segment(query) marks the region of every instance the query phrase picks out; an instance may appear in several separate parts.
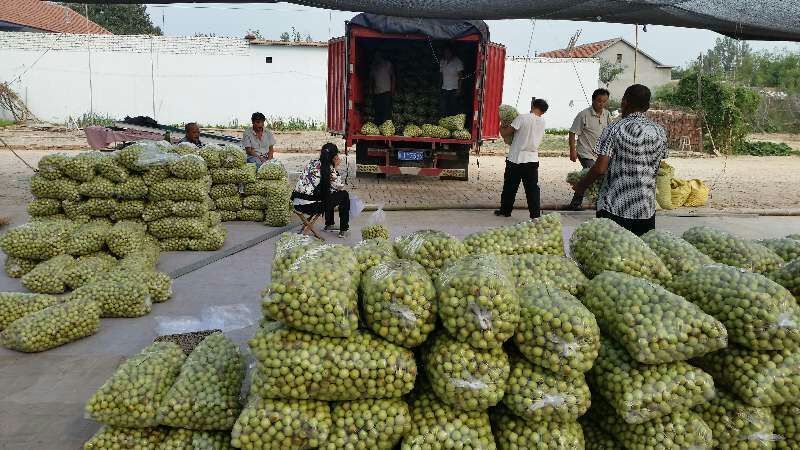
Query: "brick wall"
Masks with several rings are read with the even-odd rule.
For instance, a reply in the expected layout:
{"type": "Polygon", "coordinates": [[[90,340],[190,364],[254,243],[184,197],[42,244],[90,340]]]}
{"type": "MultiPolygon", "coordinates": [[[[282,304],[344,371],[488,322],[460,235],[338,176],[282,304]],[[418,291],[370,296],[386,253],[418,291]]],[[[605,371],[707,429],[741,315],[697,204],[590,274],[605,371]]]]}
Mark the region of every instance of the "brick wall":
{"type": "Polygon", "coordinates": [[[193,54],[212,55],[244,56],[248,55],[248,42],[243,39],[223,37],[181,37],[134,35],[87,35],[21,32],[0,32],[0,48],[30,51],[61,50],[87,51],[87,44],[92,51],[105,52],[139,53],[182,54],[189,55],[193,54]]]}
{"type": "Polygon", "coordinates": [[[703,141],[702,122],[699,116],[695,114],[679,110],[649,110],[647,116],[652,120],[660,124],[666,129],[668,137],[669,148],[673,150],[679,150],[700,152],[704,151],[703,141]]]}

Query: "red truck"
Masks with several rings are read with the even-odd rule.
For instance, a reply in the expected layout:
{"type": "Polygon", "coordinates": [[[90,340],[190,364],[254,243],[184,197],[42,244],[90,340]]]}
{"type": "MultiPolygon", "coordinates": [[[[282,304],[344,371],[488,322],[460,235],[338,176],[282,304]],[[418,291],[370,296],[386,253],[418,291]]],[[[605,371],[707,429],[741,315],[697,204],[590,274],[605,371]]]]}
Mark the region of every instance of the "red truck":
{"type": "Polygon", "coordinates": [[[356,146],[357,175],[371,174],[379,176],[398,174],[429,176],[449,179],[468,180],[469,152],[480,148],[484,141],[499,139],[499,109],[502,99],[506,51],[504,46],[490,42],[487,24],[481,21],[414,19],[361,14],[346,23],[346,36],[330,40],[328,49],[327,122],[328,132],[345,137],[347,150],[356,146]],[[411,125],[436,124],[442,115],[438,106],[441,84],[439,60],[445,47],[450,48],[465,65],[461,80],[461,109],[466,116],[466,129],[472,134],[469,140],[438,137],[407,137],[402,135],[405,127],[411,125]],[[390,136],[361,134],[362,125],[373,120],[374,109],[371,104],[371,64],[377,52],[393,63],[396,87],[393,97],[392,119],[397,131],[390,136]]]}

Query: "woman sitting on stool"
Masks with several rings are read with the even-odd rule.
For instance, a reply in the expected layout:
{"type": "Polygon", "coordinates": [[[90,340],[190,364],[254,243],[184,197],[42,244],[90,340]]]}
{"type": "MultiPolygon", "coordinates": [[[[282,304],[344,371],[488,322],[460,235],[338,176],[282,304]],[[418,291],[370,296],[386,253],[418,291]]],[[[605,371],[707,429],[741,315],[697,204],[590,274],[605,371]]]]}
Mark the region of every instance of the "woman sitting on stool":
{"type": "Polygon", "coordinates": [[[292,201],[296,210],[306,214],[325,213],[325,231],[339,231],[338,236],[344,238],[349,236],[349,216],[350,200],[349,195],[340,179],[337,169],[341,162],[338,149],[336,145],[329,143],[323,146],[318,160],[311,160],[303,171],[292,194],[292,201]],[[337,228],[334,221],[334,210],[338,206],[340,223],[337,228]]]}

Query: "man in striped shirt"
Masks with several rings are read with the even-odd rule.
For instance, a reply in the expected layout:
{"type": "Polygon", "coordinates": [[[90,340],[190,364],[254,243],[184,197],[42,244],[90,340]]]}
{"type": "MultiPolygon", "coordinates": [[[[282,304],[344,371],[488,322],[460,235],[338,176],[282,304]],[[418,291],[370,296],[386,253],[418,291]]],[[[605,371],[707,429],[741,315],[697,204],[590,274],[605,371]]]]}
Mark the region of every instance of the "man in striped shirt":
{"type": "Polygon", "coordinates": [[[655,228],[655,199],[656,177],[660,161],[667,158],[667,137],[665,129],[647,118],[644,113],[650,108],[651,92],[646,86],[636,84],[627,89],[621,102],[622,118],[605,129],[598,142],[597,149],[598,159],[588,174],[572,188],[580,195],[596,180],[605,174],[605,180],[601,188],[597,204],[597,217],[610,219],[635,234],[640,236],[655,228]]]}

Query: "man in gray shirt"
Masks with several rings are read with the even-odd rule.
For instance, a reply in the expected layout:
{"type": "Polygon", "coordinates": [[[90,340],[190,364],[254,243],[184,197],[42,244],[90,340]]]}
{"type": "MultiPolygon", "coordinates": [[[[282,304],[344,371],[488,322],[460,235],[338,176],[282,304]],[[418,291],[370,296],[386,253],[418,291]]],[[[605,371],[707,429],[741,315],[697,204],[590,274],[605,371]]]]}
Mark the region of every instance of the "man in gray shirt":
{"type": "Polygon", "coordinates": [[[258,168],[265,162],[273,158],[274,152],[275,139],[271,131],[265,128],[265,117],[261,112],[256,112],[251,115],[252,128],[245,129],[241,145],[247,154],[247,163],[255,163],[258,168]]]}
{"type": "MultiPolygon", "coordinates": [[[[570,160],[574,162],[579,160],[584,169],[592,168],[597,158],[596,150],[598,141],[603,131],[611,121],[611,114],[605,108],[610,96],[609,91],[601,88],[594,91],[592,95],[592,105],[579,113],[575,118],[569,134],[570,160]]],[[[582,210],[583,195],[575,193],[567,209],[577,211],[582,210]]]]}

